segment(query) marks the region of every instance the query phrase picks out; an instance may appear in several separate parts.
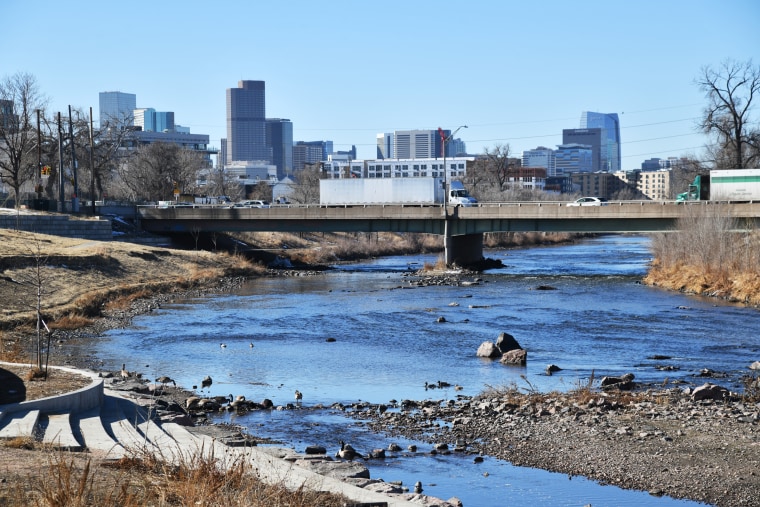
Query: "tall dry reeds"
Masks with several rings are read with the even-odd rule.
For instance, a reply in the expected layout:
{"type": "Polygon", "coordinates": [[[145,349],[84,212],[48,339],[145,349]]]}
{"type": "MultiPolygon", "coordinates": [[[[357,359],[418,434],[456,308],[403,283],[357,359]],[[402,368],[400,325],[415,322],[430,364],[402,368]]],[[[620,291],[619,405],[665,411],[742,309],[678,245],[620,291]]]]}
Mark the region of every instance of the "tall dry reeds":
{"type": "Polygon", "coordinates": [[[270,484],[259,479],[250,463],[241,458],[228,463],[222,463],[211,455],[202,452],[182,457],[178,463],[170,463],[155,455],[137,453],[113,463],[107,462],[100,463],[85,455],[60,452],[48,453],[47,465],[12,478],[0,492],[0,505],[32,505],[42,507],[82,507],[94,505],[128,507],[148,505],[175,506],[197,505],[212,506],[243,505],[252,507],[279,506],[308,507],[315,506],[336,507],[346,505],[346,499],[339,495],[302,488],[292,491],[280,483],[270,484]]]}
{"type": "Polygon", "coordinates": [[[760,303],[760,233],[747,227],[721,206],[687,206],[688,214],[678,221],[675,231],[655,234],[650,245],[655,259],[644,281],[650,284],[693,293],[718,296],[754,304],[760,303]]]}

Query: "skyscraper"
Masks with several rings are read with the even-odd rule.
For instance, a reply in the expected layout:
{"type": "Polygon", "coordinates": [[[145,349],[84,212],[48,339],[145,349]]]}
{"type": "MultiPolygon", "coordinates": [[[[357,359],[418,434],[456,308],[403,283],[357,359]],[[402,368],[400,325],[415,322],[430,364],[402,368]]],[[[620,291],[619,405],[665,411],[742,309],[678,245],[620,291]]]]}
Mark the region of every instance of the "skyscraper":
{"type": "Polygon", "coordinates": [[[269,148],[271,155],[271,163],[277,167],[277,179],[279,180],[287,175],[292,174],[293,166],[293,124],[289,119],[271,118],[266,120],[266,144],[269,148]]]}
{"type": "Polygon", "coordinates": [[[133,115],[136,108],[136,95],[114,91],[108,92],[99,92],[99,125],[101,129],[107,125],[112,127],[123,128],[127,126],[132,126],[134,119],[133,115]]]}
{"type": "Polygon", "coordinates": [[[266,141],[265,86],[265,81],[241,80],[236,88],[231,88],[226,90],[227,128],[227,163],[234,161],[270,161],[270,156],[266,141]]]}
{"type": "Polygon", "coordinates": [[[393,151],[393,144],[394,134],[390,133],[380,133],[376,135],[377,142],[377,146],[376,159],[387,159],[394,158],[393,151]]]}
{"type": "MultiPolygon", "coordinates": [[[[443,153],[441,150],[441,140],[438,130],[408,130],[406,131],[395,131],[393,137],[393,158],[400,159],[422,159],[443,157],[443,153]]],[[[452,133],[448,130],[444,130],[446,137],[452,133]]]]}
{"type": "Polygon", "coordinates": [[[609,114],[586,111],[582,113],[580,124],[580,129],[591,129],[598,128],[602,129],[599,151],[599,170],[607,172],[616,172],[621,170],[620,129],[618,116],[615,112],[609,114]]]}

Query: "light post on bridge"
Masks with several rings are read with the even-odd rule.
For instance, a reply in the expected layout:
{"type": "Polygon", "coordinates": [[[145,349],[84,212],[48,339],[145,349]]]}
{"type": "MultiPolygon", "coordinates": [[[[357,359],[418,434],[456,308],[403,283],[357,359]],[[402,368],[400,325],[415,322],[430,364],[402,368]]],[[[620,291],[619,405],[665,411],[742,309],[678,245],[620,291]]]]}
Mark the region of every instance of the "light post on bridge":
{"type": "Polygon", "coordinates": [[[444,200],[443,204],[444,220],[444,259],[447,267],[452,263],[452,258],[451,237],[449,223],[450,217],[448,211],[448,199],[449,195],[448,180],[448,169],[446,165],[446,143],[451,140],[457,132],[463,128],[468,128],[467,125],[461,125],[455,129],[452,133],[446,136],[444,131],[439,126],[438,130],[441,140],[443,156],[443,168],[444,178],[443,182],[444,188],[444,200]]]}

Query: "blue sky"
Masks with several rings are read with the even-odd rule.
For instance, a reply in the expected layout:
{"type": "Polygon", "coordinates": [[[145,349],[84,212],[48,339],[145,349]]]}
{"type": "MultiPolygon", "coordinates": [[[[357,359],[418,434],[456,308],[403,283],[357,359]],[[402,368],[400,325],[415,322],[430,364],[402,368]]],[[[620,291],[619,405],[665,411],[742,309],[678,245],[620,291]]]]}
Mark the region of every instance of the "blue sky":
{"type": "Polygon", "coordinates": [[[517,156],[525,149],[561,144],[563,128],[578,128],[582,111],[620,114],[623,169],[637,168],[647,158],[701,154],[707,140],[695,127],[706,100],[694,83],[704,65],[717,67],[728,58],[760,64],[760,2],[754,0],[521,1],[469,0],[301,1],[178,1],[0,0],[3,49],[0,59],[0,78],[23,71],[35,75],[53,113],[69,107],[93,108],[97,122],[99,91],[119,91],[137,94],[137,106],[175,112],[175,122],[210,137],[210,145],[218,147],[226,133],[225,90],[245,79],[266,81],[266,116],[291,119],[296,140],[332,140],[337,151],[356,145],[359,158],[374,158],[376,133],[407,129],[457,129],[471,154],[506,143],[517,156]]]}

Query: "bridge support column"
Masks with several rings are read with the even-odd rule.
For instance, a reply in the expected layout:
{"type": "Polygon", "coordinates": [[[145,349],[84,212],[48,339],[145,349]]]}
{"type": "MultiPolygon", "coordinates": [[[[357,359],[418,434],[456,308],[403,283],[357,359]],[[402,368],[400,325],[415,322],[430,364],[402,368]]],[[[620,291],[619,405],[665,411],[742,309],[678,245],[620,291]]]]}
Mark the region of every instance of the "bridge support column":
{"type": "Polygon", "coordinates": [[[461,266],[471,265],[479,262],[483,260],[483,233],[472,234],[453,236],[444,235],[445,257],[446,265],[450,266],[455,264],[461,266]]]}

